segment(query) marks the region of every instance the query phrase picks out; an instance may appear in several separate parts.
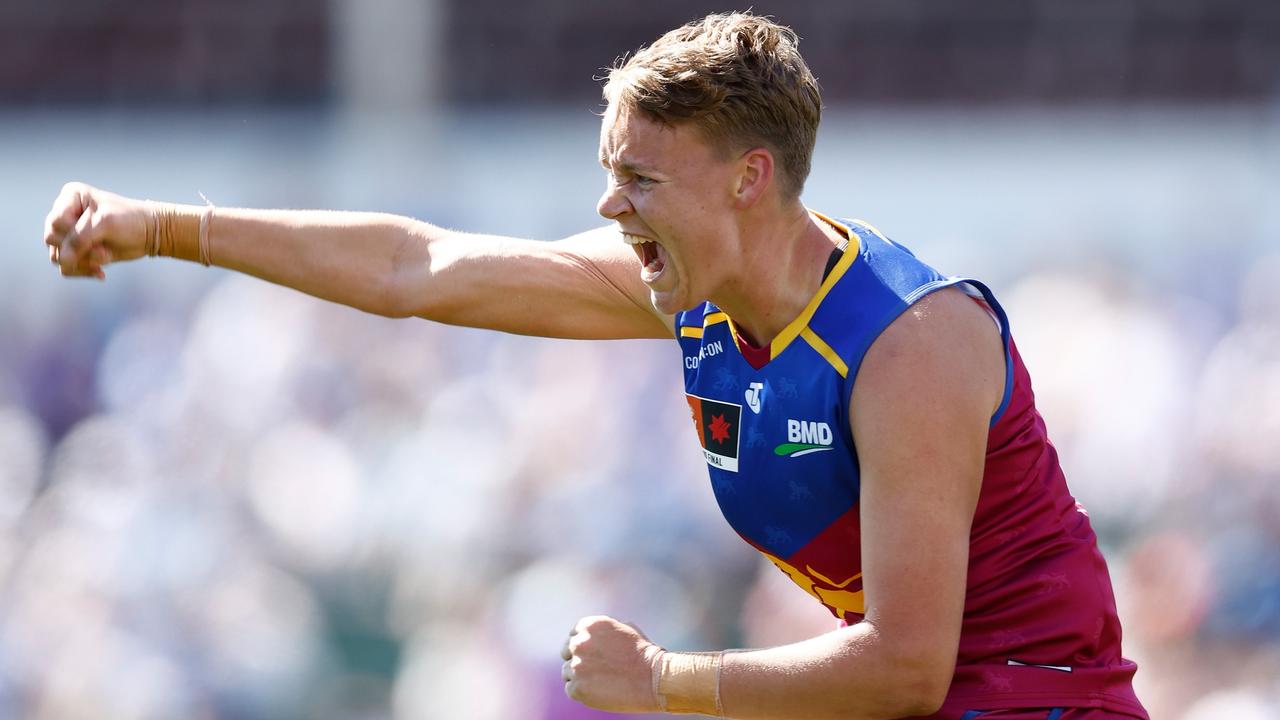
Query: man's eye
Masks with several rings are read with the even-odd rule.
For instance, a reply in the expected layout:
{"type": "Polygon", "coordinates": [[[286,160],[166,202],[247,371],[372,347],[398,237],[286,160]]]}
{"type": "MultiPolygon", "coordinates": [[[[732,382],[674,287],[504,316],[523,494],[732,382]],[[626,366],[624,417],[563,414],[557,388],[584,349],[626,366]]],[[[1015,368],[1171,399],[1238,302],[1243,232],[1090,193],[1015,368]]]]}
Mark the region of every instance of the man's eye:
{"type": "Polygon", "coordinates": [[[647,176],[637,174],[634,177],[637,184],[643,186],[647,186],[651,185],[656,182],[654,179],[647,176]]]}

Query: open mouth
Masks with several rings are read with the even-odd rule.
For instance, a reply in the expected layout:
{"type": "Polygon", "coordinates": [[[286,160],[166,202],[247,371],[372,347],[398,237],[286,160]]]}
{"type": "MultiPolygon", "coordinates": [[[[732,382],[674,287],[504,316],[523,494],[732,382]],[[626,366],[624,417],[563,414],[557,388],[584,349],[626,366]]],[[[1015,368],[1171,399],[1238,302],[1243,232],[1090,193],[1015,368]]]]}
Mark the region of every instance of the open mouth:
{"type": "Polygon", "coordinates": [[[666,253],[664,248],[657,242],[640,237],[624,233],[624,240],[633,247],[642,265],[641,277],[645,282],[650,282],[658,277],[665,268],[666,260],[666,253]]]}

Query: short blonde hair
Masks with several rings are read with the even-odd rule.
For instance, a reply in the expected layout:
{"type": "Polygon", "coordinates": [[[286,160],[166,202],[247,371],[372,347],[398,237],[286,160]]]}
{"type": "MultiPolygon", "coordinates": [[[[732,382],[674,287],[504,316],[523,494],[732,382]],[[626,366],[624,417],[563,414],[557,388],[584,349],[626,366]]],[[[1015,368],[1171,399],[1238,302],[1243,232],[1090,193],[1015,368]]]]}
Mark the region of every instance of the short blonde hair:
{"type": "Polygon", "coordinates": [[[767,147],[779,159],[783,194],[797,198],[808,176],[821,113],[821,98],[817,82],[798,51],[798,38],[794,31],[767,18],[743,12],[710,15],[669,32],[628,58],[622,58],[609,70],[603,90],[606,102],[642,111],[648,116],[667,125],[691,123],[700,129],[713,146],[725,153],[760,145],[767,147]]]}

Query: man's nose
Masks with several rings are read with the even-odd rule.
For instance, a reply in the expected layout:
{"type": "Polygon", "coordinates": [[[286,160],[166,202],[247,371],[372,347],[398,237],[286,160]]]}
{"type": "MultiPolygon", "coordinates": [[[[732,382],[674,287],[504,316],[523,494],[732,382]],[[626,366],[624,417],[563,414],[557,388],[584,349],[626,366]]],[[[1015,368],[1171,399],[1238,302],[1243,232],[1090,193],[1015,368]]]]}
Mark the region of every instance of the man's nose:
{"type": "Polygon", "coordinates": [[[619,186],[613,178],[609,178],[606,183],[606,187],[597,204],[597,212],[606,219],[615,220],[631,210],[630,202],[620,190],[619,186]]]}

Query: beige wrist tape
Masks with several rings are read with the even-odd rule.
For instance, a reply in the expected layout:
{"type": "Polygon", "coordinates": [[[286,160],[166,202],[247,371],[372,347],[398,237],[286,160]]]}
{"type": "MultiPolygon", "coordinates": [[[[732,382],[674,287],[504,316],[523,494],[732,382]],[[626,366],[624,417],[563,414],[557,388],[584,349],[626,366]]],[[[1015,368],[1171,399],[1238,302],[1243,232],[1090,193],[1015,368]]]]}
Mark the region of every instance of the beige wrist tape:
{"type": "Polygon", "coordinates": [[[202,208],[190,206],[147,202],[149,211],[146,216],[146,228],[145,251],[148,256],[167,256],[200,263],[207,266],[211,264],[209,236],[214,207],[210,204],[202,208]]]}
{"type": "Polygon", "coordinates": [[[699,653],[676,653],[663,651],[653,666],[654,695],[661,712],[678,713],[696,713],[718,717],[723,717],[720,695],[720,682],[723,652],[699,653]]]}

